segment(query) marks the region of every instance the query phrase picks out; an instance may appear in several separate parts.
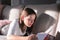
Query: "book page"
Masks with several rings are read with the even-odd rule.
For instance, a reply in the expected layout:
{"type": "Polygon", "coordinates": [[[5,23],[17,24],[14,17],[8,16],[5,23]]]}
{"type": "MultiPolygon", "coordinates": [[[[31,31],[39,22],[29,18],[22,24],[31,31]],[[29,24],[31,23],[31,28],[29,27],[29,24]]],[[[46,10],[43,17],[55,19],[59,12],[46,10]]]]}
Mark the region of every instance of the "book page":
{"type": "Polygon", "coordinates": [[[37,34],[38,40],[44,40],[44,38],[49,34],[43,33],[39,33],[37,34]]]}

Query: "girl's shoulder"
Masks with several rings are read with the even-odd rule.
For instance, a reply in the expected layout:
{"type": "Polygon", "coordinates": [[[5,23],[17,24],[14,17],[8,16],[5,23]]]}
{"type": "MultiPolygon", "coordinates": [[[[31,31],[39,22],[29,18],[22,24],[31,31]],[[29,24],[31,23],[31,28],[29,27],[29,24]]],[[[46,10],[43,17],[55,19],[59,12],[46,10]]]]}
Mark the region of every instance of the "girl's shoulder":
{"type": "Polygon", "coordinates": [[[19,21],[18,19],[14,19],[14,21],[13,19],[11,23],[15,23],[19,21]]]}
{"type": "Polygon", "coordinates": [[[15,19],[12,21],[19,21],[19,19],[15,19]]]}

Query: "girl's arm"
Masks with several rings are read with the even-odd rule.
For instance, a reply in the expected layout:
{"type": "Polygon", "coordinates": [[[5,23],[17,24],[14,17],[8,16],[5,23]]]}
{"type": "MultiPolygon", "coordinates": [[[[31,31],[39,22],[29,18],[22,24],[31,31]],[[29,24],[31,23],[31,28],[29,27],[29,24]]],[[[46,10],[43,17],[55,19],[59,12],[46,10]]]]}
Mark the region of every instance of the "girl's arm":
{"type": "Polygon", "coordinates": [[[15,30],[16,26],[16,22],[18,21],[14,20],[10,23],[9,28],[7,33],[7,37],[9,35],[14,35],[15,30]]]}
{"type": "Polygon", "coordinates": [[[28,40],[28,36],[23,37],[25,36],[20,36],[10,35],[6,37],[8,38],[6,39],[13,40],[28,40]]]}
{"type": "Polygon", "coordinates": [[[17,36],[13,35],[7,36],[7,39],[19,40],[37,40],[37,38],[35,34],[31,34],[33,35],[25,36],[17,36]]]}

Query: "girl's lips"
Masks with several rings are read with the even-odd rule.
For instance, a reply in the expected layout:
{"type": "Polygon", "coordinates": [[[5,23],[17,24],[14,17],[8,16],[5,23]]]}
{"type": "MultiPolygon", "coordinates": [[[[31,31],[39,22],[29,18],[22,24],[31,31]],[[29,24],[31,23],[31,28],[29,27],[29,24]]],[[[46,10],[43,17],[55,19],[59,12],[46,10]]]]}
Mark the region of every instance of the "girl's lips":
{"type": "Polygon", "coordinates": [[[31,26],[33,24],[28,24],[31,26]]]}

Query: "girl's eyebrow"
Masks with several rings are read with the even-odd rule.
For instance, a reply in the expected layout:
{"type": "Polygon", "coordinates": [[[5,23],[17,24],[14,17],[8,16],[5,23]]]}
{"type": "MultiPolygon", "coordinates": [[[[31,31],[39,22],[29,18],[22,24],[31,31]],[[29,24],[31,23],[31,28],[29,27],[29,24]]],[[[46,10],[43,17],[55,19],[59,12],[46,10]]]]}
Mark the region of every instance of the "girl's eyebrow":
{"type": "Polygon", "coordinates": [[[33,19],[30,15],[30,19],[34,20],[36,19],[33,19]]]}

